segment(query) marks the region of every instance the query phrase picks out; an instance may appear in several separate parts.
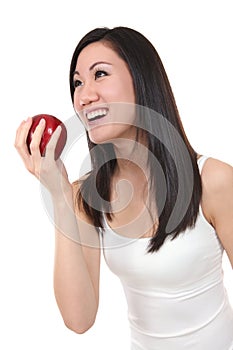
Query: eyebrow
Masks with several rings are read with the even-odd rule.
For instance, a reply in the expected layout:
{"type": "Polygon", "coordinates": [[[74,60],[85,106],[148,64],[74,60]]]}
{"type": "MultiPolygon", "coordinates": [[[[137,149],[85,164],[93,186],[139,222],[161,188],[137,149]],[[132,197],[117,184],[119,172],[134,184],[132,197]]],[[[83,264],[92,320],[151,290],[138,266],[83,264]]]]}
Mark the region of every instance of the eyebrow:
{"type": "MultiPolygon", "coordinates": [[[[94,63],[90,66],[89,71],[93,70],[96,65],[102,64],[113,65],[111,63],[104,61],[98,61],[94,63]]],[[[75,74],[80,75],[80,73],[79,72],[75,70],[73,74],[74,77],[75,74]]]]}

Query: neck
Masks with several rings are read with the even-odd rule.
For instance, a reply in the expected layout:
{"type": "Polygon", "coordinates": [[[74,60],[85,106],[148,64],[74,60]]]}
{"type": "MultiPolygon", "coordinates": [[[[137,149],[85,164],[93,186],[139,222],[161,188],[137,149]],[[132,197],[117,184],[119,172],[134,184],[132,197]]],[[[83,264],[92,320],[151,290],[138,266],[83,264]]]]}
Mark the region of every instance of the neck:
{"type": "Polygon", "coordinates": [[[131,174],[136,172],[141,171],[145,172],[147,168],[148,150],[146,146],[142,142],[138,142],[134,140],[120,139],[122,140],[117,140],[117,143],[114,143],[114,148],[117,160],[118,173],[122,174],[131,173],[131,174]]]}

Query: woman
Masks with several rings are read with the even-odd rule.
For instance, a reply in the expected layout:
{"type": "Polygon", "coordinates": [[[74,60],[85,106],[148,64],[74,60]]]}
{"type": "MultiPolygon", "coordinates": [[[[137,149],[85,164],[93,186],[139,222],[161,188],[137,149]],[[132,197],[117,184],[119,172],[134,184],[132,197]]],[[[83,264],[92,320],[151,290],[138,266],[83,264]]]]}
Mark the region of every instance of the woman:
{"type": "Polygon", "coordinates": [[[169,82],[159,56],[149,41],[142,35],[134,30],[122,26],[113,29],[98,28],[87,34],[79,43],[73,55],[70,70],[70,91],[75,110],[85,126],[92,164],[91,172],[71,185],[61,160],[54,162],[54,149],[60,133],[60,127],[56,130],[51,139],[44,158],[40,157],[39,146],[45,123],[43,119],[37,128],[31,143],[31,156],[28,152],[25,142],[31,123],[31,118],[21,124],[16,134],[16,147],[28,170],[38,178],[49,190],[53,199],[56,236],[56,247],[54,277],[55,296],[65,323],[69,328],[78,333],[86,332],[94,323],[98,307],[99,294],[100,246],[110,269],[120,277],[127,297],[133,350],[205,349],[222,350],[233,350],[233,313],[223,285],[222,254],[225,249],[233,267],[233,170],[231,166],[218,160],[198,155],[190,145],[183,129],[169,82]]]}

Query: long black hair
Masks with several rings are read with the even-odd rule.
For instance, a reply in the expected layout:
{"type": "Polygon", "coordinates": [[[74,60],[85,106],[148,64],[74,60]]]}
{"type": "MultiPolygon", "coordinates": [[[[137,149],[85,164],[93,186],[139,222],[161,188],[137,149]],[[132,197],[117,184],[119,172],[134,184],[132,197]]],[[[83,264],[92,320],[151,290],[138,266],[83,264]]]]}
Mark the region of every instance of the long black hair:
{"type": "MultiPolygon", "coordinates": [[[[85,35],[78,44],[73,55],[70,68],[70,91],[73,102],[74,90],[73,75],[80,52],[88,45],[94,42],[101,41],[112,48],[127,64],[133,80],[135,95],[135,101],[140,113],[140,108],[143,115],[140,120],[140,126],[147,138],[147,146],[151,154],[159,161],[158,167],[150,156],[148,158],[148,165],[150,172],[150,184],[152,189],[156,187],[154,200],[159,209],[159,220],[156,232],[150,240],[148,252],[158,251],[168,236],[173,239],[188,228],[194,226],[198,215],[202,192],[201,179],[197,162],[197,154],[191,146],[184,131],[170,84],[161,60],[152,43],[140,33],[127,27],[116,27],[112,29],[106,28],[96,28],[85,35]],[[162,205],[160,200],[163,196],[160,190],[159,181],[159,166],[162,170],[166,185],[166,194],[162,205]]],[[[111,189],[111,179],[117,167],[117,161],[112,143],[95,145],[90,139],[87,132],[87,138],[92,164],[92,169],[88,176],[82,181],[80,189],[77,193],[77,198],[79,205],[81,204],[97,229],[103,228],[103,211],[107,214],[108,219],[111,220],[112,216],[110,205],[111,189]]]]}

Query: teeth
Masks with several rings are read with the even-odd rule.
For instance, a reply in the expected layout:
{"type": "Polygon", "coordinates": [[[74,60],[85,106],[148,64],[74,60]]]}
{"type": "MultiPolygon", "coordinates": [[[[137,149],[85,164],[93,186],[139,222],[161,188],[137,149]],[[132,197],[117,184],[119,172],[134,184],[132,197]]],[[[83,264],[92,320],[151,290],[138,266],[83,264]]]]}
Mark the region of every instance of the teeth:
{"type": "Polygon", "coordinates": [[[106,116],[107,112],[107,110],[105,109],[100,109],[93,111],[86,114],[87,118],[89,121],[100,118],[101,117],[102,117],[106,116]]]}

